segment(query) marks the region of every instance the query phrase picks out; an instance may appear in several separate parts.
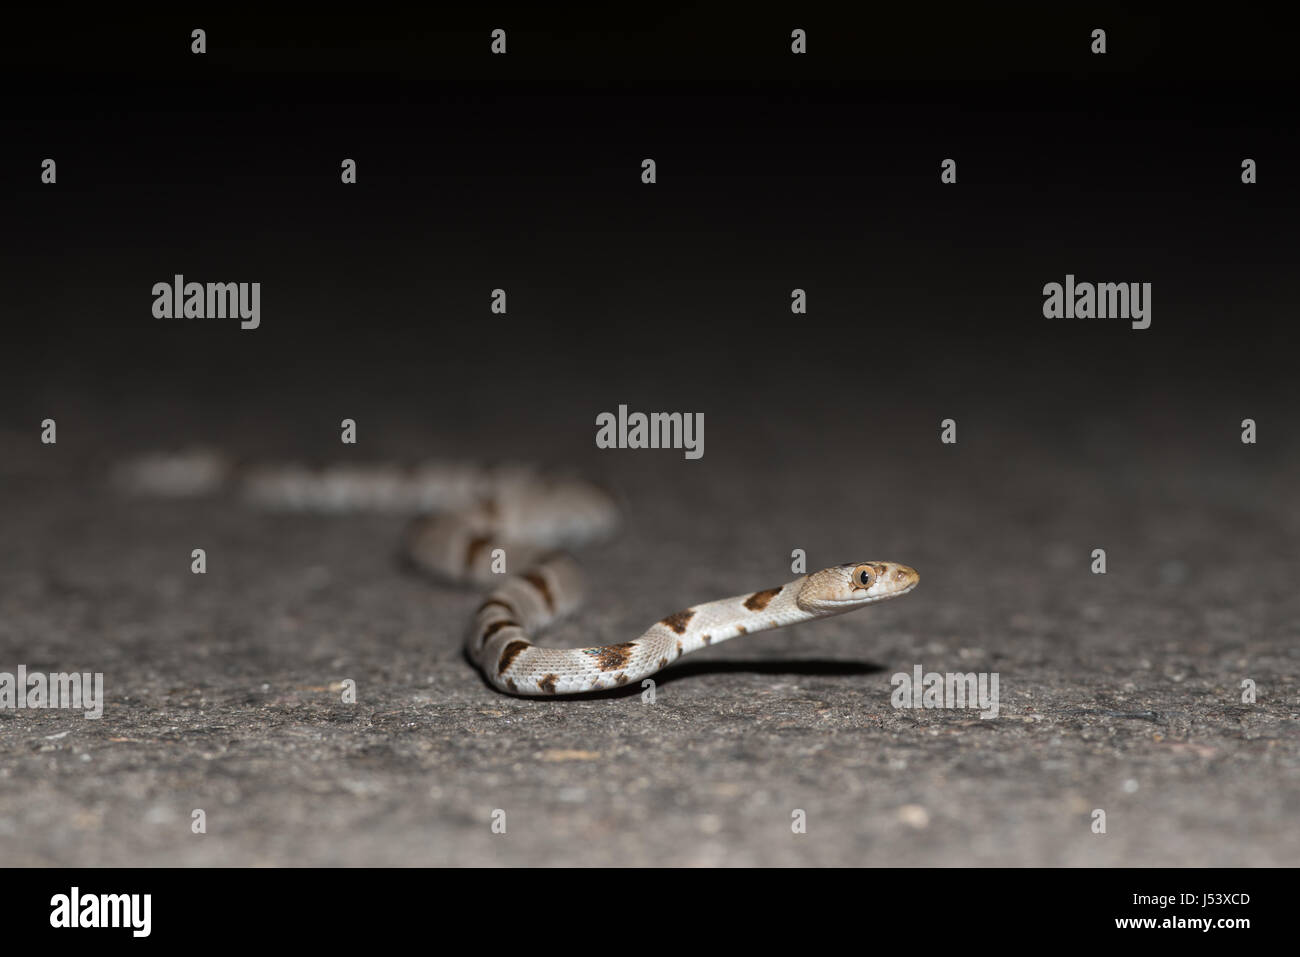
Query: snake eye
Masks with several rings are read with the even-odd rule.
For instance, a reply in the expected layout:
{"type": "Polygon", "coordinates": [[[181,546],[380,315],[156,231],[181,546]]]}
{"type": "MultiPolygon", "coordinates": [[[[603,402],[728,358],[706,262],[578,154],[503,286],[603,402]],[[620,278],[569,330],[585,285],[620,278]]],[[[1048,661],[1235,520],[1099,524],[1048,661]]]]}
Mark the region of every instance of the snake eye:
{"type": "Polygon", "coordinates": [[[875,576],[874,571],[869,565],[861,565],[854,569],[852,580],[855,587],[868,588],[873,584],[875,576]]]}

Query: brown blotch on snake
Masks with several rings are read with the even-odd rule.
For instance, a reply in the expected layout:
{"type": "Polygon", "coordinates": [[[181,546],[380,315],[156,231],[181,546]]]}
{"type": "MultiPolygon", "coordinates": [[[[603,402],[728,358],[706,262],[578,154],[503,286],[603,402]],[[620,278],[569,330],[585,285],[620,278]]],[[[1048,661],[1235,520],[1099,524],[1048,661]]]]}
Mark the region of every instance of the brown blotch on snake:
{"type": "Polygon", "coordinates": [[[635,645],[632,641],[618,644],[603,646],[594,650],[597,664],[602,671],[611,671],[622,667],[631,659],[635,645]]]}
{"type": "Polygon", "coordinates": [[[757,592],[750,596],[744,603],[744,607],[755,612],[763,610],[782,589],[778,587],[757,592]]]}
{"type": "Polygon", "coordinates": [[[478,555],[481,551],[488,547],[490,540],[483,537],[475,537],[468,542],[465,561],[466,568],[472,568],[478,555]]]}
{"type": "Polygon", "coordinates": [[[554,603],[554,599],[548,584],[543,576],[535,572],[525,572],[520,577],[527,581],[537,589],[542,596],[548,609],[553,612],[555,607],[554,603]]]}
{"type": "Polygon", "coordinates": [[[679,635],[684,633],[690,621],[695,615],[695,609],[687,609],[668,616],[660,622],[669,628],[679,635]]]}
{"type": "Polygon", "coordinates": [[[503,609],[513,617],[516,613],[512,606],[502,600],[495,598],[490,598],[482,603],[477,610],[475,614],[480,614],[491,607],[497,606],[503,609]]]}
{"type": "Polygon", "coordinates": [[[513,679],[509,678],[505,678],[505,682],[508,688],[512,692],[517,692],[517,686],[513,679]]]}
{"type": "Polygon", "coordinates": [[[508,643],[504,649],[498,663],[498,675],[504,674],[520,653],[531,646],[529,642],[521,640],[516,640],[508,643]]]}
{"type": "Polygon", "coordinates": [[[537,681],[537,685],[542,692],[549,693],[555,693],[558,676],[552,673],[549,673],[537,681]]]}
{"type": "Polygon", "coordinates": [[[492,623],[485,628],[480,640],[481,645],[485,645],[492,636],[498,631],[506,627],[520,627],[516,621],[503,619],[492,623]]]}
{"type": "Polygon", "coordinates": [[[743,625],[737,625],[737,635],[744,635],[748,633],[748,629],[743,625]]]}

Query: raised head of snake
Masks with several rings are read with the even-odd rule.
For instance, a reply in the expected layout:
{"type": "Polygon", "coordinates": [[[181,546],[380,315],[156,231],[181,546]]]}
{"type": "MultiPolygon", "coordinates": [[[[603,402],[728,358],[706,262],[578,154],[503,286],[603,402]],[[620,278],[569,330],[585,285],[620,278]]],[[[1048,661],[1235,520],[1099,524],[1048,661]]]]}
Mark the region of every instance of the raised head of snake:
{"type": "Polygon", "coordinates": [[[808,575],[804,580],[796,597],[796,604],[803,610],[821,615],[837,614],[847,612],[863,605],[903,595],[912,590],[919,582],[919,575],[912,567],[884,560],[837,565],[808,575]]]}

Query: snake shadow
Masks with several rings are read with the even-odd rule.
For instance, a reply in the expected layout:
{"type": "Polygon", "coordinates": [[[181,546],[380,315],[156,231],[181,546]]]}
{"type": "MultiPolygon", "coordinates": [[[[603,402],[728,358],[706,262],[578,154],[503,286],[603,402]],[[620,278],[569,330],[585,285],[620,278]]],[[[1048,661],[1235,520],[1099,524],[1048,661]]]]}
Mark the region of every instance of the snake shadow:
{"type": "MultiPolygon", "coordinates": [[[[756,659],[692,661],[675,663],[652,676],[658,689],[676,682],[712,675],[742,674],[789,677],[829,677],[850,678],[878,674],[887,670],[885,665],[868,661],[817,658],[813,659],[756,659]]],[[[644,689],[636,682],[614,689],[556,696],[511,695],[530,700],[590,700],[617,699],[640,695],[644,689]]],[[[466,659],[477,673],[485,686],[498,694],[503,693],[487,681],[466,654],[466,659]]]]}

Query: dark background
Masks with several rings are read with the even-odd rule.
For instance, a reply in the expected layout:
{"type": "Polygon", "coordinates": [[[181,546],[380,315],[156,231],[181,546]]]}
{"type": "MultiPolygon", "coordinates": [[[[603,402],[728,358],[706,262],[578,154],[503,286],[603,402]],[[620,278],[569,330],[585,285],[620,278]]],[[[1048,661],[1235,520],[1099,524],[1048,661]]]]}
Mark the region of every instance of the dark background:
{"type": "Polygon", "coordinates": [[[448,863],[1294,865],[1300,856],[1297,540],[1300,536],[1293,342],[1297,157],[1293,34],[1267,12],[971,10],[654,5],[615,14],[506,9],[305,13],[23,13],[0,32],[3,99],[0,402],[0,666],[105,671],[106,717],[0,712],[0,858],[15,863],[175,864],[448,863]],[[806,548],[810,567],[883,558],[916,566],[923,582],[905,601],[700,652],[662,674],[655,707],[630,698],[526,701],[495,694],[459,656],[460,632],[480,597],[401,573],[393,560],[404,517],[263,515],[229,500],[153,503],[115,497],[103,477],[123,455],[200,445],[252,460],[526,459],[578,471],[610,484],[627,507],[624,535],[589,554],[592,607],[553,637],[560,645],[624,642],[675,609],[789,580],[791,549],[806,548]],[[890,708],[890,674],[926,670],[1000,672],[1003,718],[890,708]],[[595,449],[595,415],[618,407],[705,413],[705,455],[595,449]],[[191,280],[262,282],[262,323],[152,318],[152,285],[179,272],[191,280]],[[1078,280],[1153,283],[1153,324],[1042,318],[1043,284],[1078,280]],[[359,703],[344,706],[331,688],[344,676],[358,681],[359,703]],[[489,833],[494,808],[510,810],[510,839],[489,833]],[[791,840],[791,808],[808,810],[809,834],[791,840]],[[358,420],[360,444],[339,444],[341,418],[358,420]],[[488,312],[492,288],[508,290],[509,316],[488,312]],[[809,54],[789,54],[791,28],[808,30],[809,54]],[[208,550],[208,575],[189,574],[190,549],[208,550]],[[193,807],[208,809],[209,835],[189,833],[193,807]],[[790,315],[792,288],[808,290],[809,315],[790,315]],[[508,29],[508,55],[487,52],[495,26],[508,29]],[[358,185],[338,182],[343,157],[358,160],[358,185]],[[58,420],[58,445],[38,443],[44,417],[58,420]],[[42,158],[58,160],[58,185],[39,183],[42,158]],[[1108,549],[1108,575],[1089,573],[1093,548],[1108,549]],[[938,181],[943,158],[958,160],[958,185],[938,181]],[[208,54],[189,53],[193,27],[207,29],[208,54]],[[1244,417],[1259,422],[1258,445],[1239,442],[1244,417]],[[642,158],[658,161],[658,184],[640,184],[642,158]],[[945,417],[958,421],[958,445],[938,442],[945,417]],[[1089,53],[1093,27],[1109,32],[1105,56],[1089,53]],[[1094,808],[1111,815],[1107,836],[1089,830],[1094,808]],[[1240,183],[1245,157],[1258,161],[1258,185],[1240,183]],[[1258,704],[1241,702],[1242,679],[1258,682],[1258,704]]]}
{"type": "Polygon", "coordinates": [[[743,12],[668,4],[625,23],[612,16],[499,10],[348,17],[261,14],[244,22],[216,14],[28,18],[5,30],[6,136],[6,411],[21,423],[68,390],[95,396],[92,429],[109,428],[118,402],[243,401],[288,391],[377,414],[418,405],[431,428],[450,410],[479,417],[507,443],[553,402],[573,401],[580,420],[546,423],[555,441],[590,442],[591,408],[698,409],[727,427],[714,441],[746,441],[767,407],[802,403],[829,428],[867,429],[851,410],[864,399],[919,430],[959,411],[995,430],[1029,418],[1114,420],[1157,405],[1188,435],[1228,429],[1247,413],[1272,427],[1288,382],[1297,142],[1285,34],[1254,17],[1202,20],[1095,11],[885,13],[746,7],[743,12]],[[153,320],[151,285],[178,272],[196,280],[262,281],[263,327],[242,333],[233,321],[153,320]],[[1041,287],[1070,271],[1080,280],[1152,282],[1154,326],[1138,334],[1122,320],[1044,320],[1041,287]],[[495,23],[509,28],[509,55],[489,55],[487,33],[495,23]],[[1223,416],[1210,425],[1181,403],[1206,398],[1223,416]],[[788,53],[792,25],[809,30],[810,55],[788,53]],[[507,289],[509,317],[488,313],[489,290],[507,289]],[[339,184],[341,158],[359,161],[359,185],[339,184]],[[57,158],[58,186],[39,184],[39,161],[57,158]],[[808,290],[810,314],[790,315],[789,291],[808,290]],[[189,54],[189,29],[208,30],[208,54],[189,54]],[[1108,29],[1108,54],[1089,53],[1092,26],[1108,29]],[[958,160],[958,186],[939,184],[942,158],[958,160]],[[640,184],[640,160],[657,159],[659,184],[640,184]],[[1240,184],[1240,161],[1259,162],[1259,185],[1240,184]]]}

